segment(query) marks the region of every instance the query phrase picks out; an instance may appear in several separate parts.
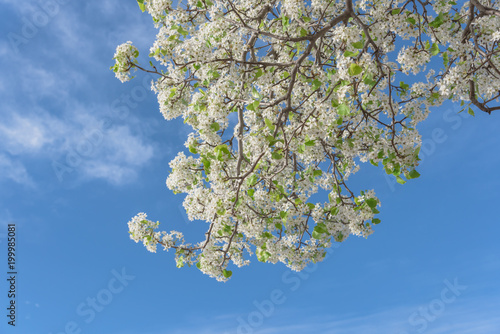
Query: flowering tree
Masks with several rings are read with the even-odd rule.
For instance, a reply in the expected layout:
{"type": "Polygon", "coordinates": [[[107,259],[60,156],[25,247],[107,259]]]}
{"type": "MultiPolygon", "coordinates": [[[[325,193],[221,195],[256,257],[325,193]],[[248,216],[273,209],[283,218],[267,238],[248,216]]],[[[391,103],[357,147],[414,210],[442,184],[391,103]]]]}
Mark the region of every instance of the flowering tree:
{"type": "Polygon", "coordinates": [[[161,112],[166,120],[181,116],[193,129],[185,144],[191,154],[180,152],[170,164],[172,170],[166,185],[176,193],[185,193],[184,206],[190,218],[209,222],[204,241],[186,244],[180,232],[157,232],[158,225],[140,213],[129,222],[131,238],[154,253],[158,245],[175,250],[178,267],[195,264],[203,272],[223,282],[233,274],[227,267],[231,262],[237,266],[246,265],[254,251],[259,261],[285,264],[293,270],[301,270],[310,262],[321,261],[332,242],[341,242],[352,234],[367,237],[380,221],[377,217],[379,201],[371,189],[356,194],[348,187],[348,177],[359,170],[360,161],[380,165],[400,183],[419,176],[417,171],[420,137],[415,127],[428,116],[430,106],[437,106],[447,99],[458,101],[472,114],[474,109],[489,113],[500,108],[492,104],[500,97],[500,14],[498,1],[472,0],[458,5],[455,1],[390,0],[331,1],[310,0],[181,0],[175,5],[169,0],[137,0],[141,9],[150,13],[159,32],[149,55],[157,62],[146,67],[138,63],[139,51],[129,42],[117,47],[113,69],[120,81],[128,81],[136,69],[156,74],[159,78],[151,84],[157,94],[161,112]],[[328,193],[323,203],[310,200],[321,188],[328,193]],[[235,127],[228,125],[233,112],[238,121],[235,127]]]}

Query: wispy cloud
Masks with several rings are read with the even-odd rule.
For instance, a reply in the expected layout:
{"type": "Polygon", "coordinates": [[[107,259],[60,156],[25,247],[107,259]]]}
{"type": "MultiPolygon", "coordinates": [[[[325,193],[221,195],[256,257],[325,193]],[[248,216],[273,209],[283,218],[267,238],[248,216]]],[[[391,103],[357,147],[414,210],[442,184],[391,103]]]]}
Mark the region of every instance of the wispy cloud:
{"type": "Polygon", "coordinates": [[[4,154],[0,154],[0,178],[11,180],[15,182],[29,187],[33,187],[34,183],[32,179],[29,175],[24,165],[19,161],[13,159],[4,154]]]}
{"type": "MultiPolygon", "coordinates": [[[[10,66],[0,65],[4,74],[0,81],[0,94],[5,95],[0,112],[2,119],[0,126],[1,180],[9,179],[22,184],[34,184],[31,170],[43,164],[54,167],[53,176],[61,181],[68,179],[84,181],[99,179],[115,184],[121,184],[133,181],[141,168],[147,165],[156,153],[155,144],[139,124],[139,118],[129,113],[126,117],[110,116],[109,111],[115,105],[123,107],[124,102],[117,95],[115,101],[102,91],[103,83],[95,80],[95,75],[104,71],[113,77],[108,69],[111,64],[115,41],[108,36],[121,35],[120,27],[131,22],[123,22],[113,27],[105,34],[96,30],[92,22],[82,12],[91,11],[96,15],[108,15],[111,8],[120,8],[118,1],[114,1],[115,7],[91,8],[86,3],[71,3],[57,8],[46,25],[38,27],[36,36],[29,39],[29,44],[18,45],[21,50],[36,49],[37,57],[33,58],[33,52],[14,53],[6,38],[0,42],[0,52],[10,66]],[[52,48],[39,48],[50,35],[52,48]],[[60,57],[65,57],[67,61],[59,62],[60,57]],[[40,163],[33,164],[33,159],[39,159],[40,163]]],[[[32,19],[33,14],[44,10],[34,3],[24,8],[13,2],[2,0],[4,4],[12,5],[12,10],[19,15],[18,20],[20,31],[25,21],[32,19]]],[[[132,93],[141,93],[140,98],[131,101],[136,105],[147,97],[154,98],[141,82],[137,82],[132,93]]]]}
{"type": "Polygon", "coordinates": [[[0,127],[0,150],[7,152],[1,155],[0,168],[3,172],[0,178],[7,178],[22,184],[33,184],[29,171],[23,164],[21,158],[42,159],[46,165],[55,163],[66,169],[61,172],[67,179],[69,175],[83,180],[102,179],[114,184],[128,183],[134,179],[138,170],[149,162],[153,158],[155,151],[154,144],[150,143],[145,134],[138,131],[133,132],[128,125],[112,124],[106,124],[104,119],[98,117],[99,113],[94,110],[87,110],[80,106],[75,106],[68,112],[59,117],[39,109],[36,114],[28,113],[24,115],[11,113],[0,127]]]}
{"type": "Polygon", "coordinates": [[[40,114],[28,114],[22,115],[12,112],[7,117],[3,124],[0,124],[0,134],[1,146],[10,153],[15,155],[40,152],[46,146],[54,142],[57,138],[62,136],[66,132],[63,122],[53,117],[46,113],[40,114]]]}
{"type": "MultiPolygon", "coordinates": [[[[449,333],[458,334],[488,334],[500,332],[500,319],[497,314],[499,304],[495,296],[461,300],[447,309],[424,329],[412,325],[408,320],[409,315],[419,309],[422,305],[408,305],[404,304],[384,309],[364,315],[348,314],[331,315],[326,312],[312,316],[308,310],[284,310],[268,319],[264,320],[260,326],[241,326],[242,322],[238,323],[235,319],[244,315],[229,314],[210,321],[206,318],[191,323],[199,323],[201,326],[192,326],[184,324],[178,328],[147,332],[147,334],[178,334],[185,333],[216,334],[302,334],[306,333],[325,334],[417,334],[445,334],[449,333]]],[[[258,321],[256,316],[253,321],[258,321]]]]}

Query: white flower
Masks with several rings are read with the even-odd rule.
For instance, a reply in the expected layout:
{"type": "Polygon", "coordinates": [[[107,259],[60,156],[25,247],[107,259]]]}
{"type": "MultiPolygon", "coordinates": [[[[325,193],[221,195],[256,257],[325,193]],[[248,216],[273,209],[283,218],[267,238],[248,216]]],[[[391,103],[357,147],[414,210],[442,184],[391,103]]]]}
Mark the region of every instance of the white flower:
{"type": "Polygon", "coordinates": [[[133,46],[131,40],[118,46],[114,55],[115,62],[115,66],[112,67],[115,73],[115,75],[121,82],[125,82],[131,79],[130,72],[131,68],[135,70],[134,66],[137,62],[136,58],[139,56],[139,52],[135,46],[133,46]]]}
{"type": "MultiPolygon", "coordinates": [[[[470,101],[470,82],[473,82],[477,101],[493,104],[500,90],[500,80],[492,72],[500,67],[500,59],[497,54],[500,37],[500,19],[493,15],[476,15],[468,33],[463,31],[468,21],[469,1],[456,6],[451,2],[425,2],[415,9],[402,0],[354,1],[352,12],[342,20],[337,19],[346,13],[346,2],[287,0],[246,0],[230,2],[217,0],[190,0],[174,6],[171,0],[143,0],[142,5],[151,15],[159,31],[150,50],[154,62],[150,71],[159,75],[153,85],[162,115],[168,120],[179,117],[193,129],[186,142],[186,152],[180,152],[170,163],[171,172],[166,181],[167,187],[176,193],[185,193],[183,204],[189,219],[207,222],[207,233],[195,244],[186,243],[179,232],[158,232],[159,223],[153,223],[141,212],[129,222],[130,237],[155,253],[158,243],[166,250],[175,249],[177,266],[196,264],[202,272],[221,281],[229,279],[228,265],[243,266],[254,252],[260,261],[285,264],[293,270],[300,270],[313,261],[321,261],[326,248],[353,235],[366,237],[374,232],[380,203],[372,189],[356,195],[349,187],[349,177],[358,172],[365,161],[383,165],[388,174],[407,179],[415,176],[421,139],[417,127],[427,118],[432,107],[440,105],[446,99],[470,101]],[[316,200],[320,188],[329,192],[328,200],[316,200]]],[[[113,69],[120,81],[127,81],[138,67],[138,50],[129,42],[117,47],[113,69]]],[[[499,2],[488,4],[498,11],[499,2]]]]}

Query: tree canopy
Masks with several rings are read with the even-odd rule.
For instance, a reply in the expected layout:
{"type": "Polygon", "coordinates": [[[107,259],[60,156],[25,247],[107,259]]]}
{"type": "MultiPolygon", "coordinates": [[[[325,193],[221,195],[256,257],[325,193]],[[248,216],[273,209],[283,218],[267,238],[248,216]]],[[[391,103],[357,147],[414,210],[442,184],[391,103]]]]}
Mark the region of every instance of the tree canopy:
{"type": "Polygon", "coordinates": [[[199,242],[188,243],[180,232],[158,232],[159,225],[140,213],[129,222],[131,238],[155,252],[158,245],[175,251],[177,266],[196,265],[202,272],[224,282],[232,275],[231,266],[246,266],[254,253],[259,261],[285,264],[293,270],[301,270],[310,262],[321,261],[332,242],[343,242],[350,234],[368,237],[380,220],[377,216],[380,203],[372,189],[355,193],[348,186],[349,176],[358,171],[362,162],[380,165],[401,184],[420,175],[417,171],[421,138],[416,126],[427,117],[431,108],[452,99],[470,113],[481,111],[489,114],[499,109],[500,83],[500,14],[498,2],[483,0],[464,1],[378,0],[345,1],[295,0],[138,0],[140,10],[149,12],[159,32],[149,54],[155,60],[147,65],[139,63],[139,51],[130,41],[117,47],[113,71],[122,82],[128,81],[136,69],[158,75],[151,88],[157,93],[161,113],[168,120],[181,116],[193,130],[185,143],[190,153],[181,152],[170,162],[171,172],[166,185],[176,193],[185,193],[184,205],[189,219],[208,221],[208,230],[199,242]],[[318,192],[326,194],[322,203],[311,199],[318,192]]]}

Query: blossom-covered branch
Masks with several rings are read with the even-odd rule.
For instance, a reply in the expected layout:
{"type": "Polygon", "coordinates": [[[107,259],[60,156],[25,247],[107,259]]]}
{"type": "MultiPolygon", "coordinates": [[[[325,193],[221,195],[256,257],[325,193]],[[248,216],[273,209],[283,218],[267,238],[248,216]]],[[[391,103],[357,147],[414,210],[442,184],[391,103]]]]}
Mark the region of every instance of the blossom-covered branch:
{"type": "Polygon", "coordinates": [[[360,169],[360,163],[379,164],[401,184],[420,175],[416,170],[421,139],[416,126],[427,117],[431,107],[439,106],[445,100],[459,101],[472,114],[474,108],[489,113],[499,109],[500,85],[500,13],[497,1],[473,0],[459,5],[453,1],[406,1],[198,0],[182,0],[175,5],[169,0],[138,0],[140,8],[150,13],[159,32],[149,54],[159,65],[151,64],[150,70],[138,63],[139,52],[130,42],[117,47],[113,69],[120,81],[130,80],[130,72],[137,69],[159,74],[152,87],[157,94],[161,112],[166,119],[180,117],[194,129],[185,142],[190,154],[180,152],[170,164],[172,170],[166,184],[173,192],[186,194],[184,205],[189,218],[207,221],[210,225],[203,241],[188,245],[179,232],[154,232],[159,226],[140,214],[129,222],[133,240],[144,242],[149,251],[155,251],[157,244],[175,250],[178,266],[195,264],[203,272],[224,282],[232,275],[227,265],[245,266],[254,252],[262,262],[282,262],[294,270],[301,270],[310,262],[321,261],[327,248],[351,235],[369,236],[380,219],[376,217],[380,203],[373,190],[365,190],[357,194],[348,185],[348,178],[360,169]],[[326,200],[317,202],[311,198],[322,189],[326,200]],[[229,117],[233,112],[238,120],[237,126],[230,126],[229,117]]]}

